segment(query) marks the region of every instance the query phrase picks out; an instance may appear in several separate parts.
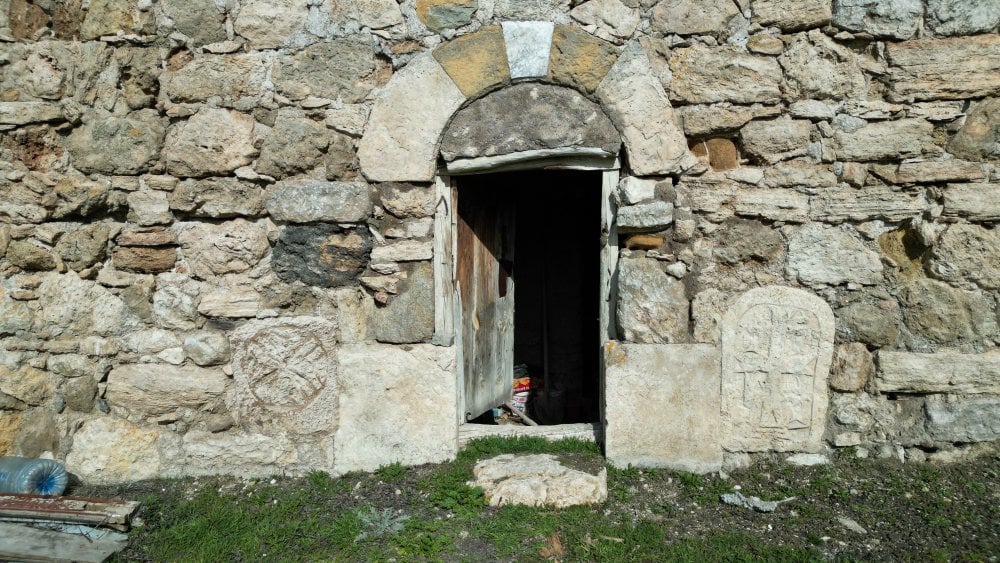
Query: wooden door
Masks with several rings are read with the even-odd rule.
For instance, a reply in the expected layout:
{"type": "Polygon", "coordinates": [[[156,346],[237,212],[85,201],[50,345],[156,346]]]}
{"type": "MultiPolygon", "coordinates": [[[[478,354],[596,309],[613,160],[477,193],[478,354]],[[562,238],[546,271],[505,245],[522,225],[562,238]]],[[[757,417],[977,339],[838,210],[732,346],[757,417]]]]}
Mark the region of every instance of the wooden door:
{"type": "Polygon", "coordinates": [[[513,277],[514,221],[515,208],[513,201],[503,199],[502,192],[480,179],[468,178],[454,192],[453,209],[458,209],[456,272],[456,290],[460,315],[461,354],[464,379],[464,412],[466,420],[474,418],[512,398],[514,331],[514,281],[513,277]]]}

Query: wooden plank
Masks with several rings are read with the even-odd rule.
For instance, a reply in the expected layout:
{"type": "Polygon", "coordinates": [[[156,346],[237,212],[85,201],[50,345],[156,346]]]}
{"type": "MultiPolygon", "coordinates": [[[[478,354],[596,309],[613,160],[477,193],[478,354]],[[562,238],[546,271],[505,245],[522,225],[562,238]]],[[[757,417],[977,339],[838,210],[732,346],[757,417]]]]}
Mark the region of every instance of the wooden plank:
{"type": "Polygon", "coordinates": [[[501,276],[501,262],[513,262],[513,205],[501,197],[503,192],[486,180],[479,179],[472,189],[459,190],[457,205],[458,222],[457,226],[456,277],[462,308],[461,336],[463,351],[464,406],[466,418],[473,418],[512,398],[514,283],[510,276],[501,276]]]}
{"type": "Polygon", "coordinates": [[[133,516],[140,506],[139,502],[66,496],[60,497],[50,497],[37,495],[5,494],[0,496],[0,518],[11,518],[107,526],[127,530],[133,516]]]}
{"type": "MultiPolygon", "coordinates": [[[[616,170],[607,170],[602,175],[601,208],[601,236],[602,240],[600,280],[600,302],[599,306],[600,318],[600,342],[616,339],[616,330],[614,321],[617,297],[614,293],[615,284],[614,279],[616,272],[619,252],[617,228],[615,222],[615,195],[620,173],[616,170]]],[[[604,365],[599,357],[599,365],[604,365]]]]}
{"type": "Polygon", "coordinates": [[[52,530],[43,530],[24,525],[5,523],[0,522],[0,559],[24,561],[68,561],[101,562],[127,545],[127,540],[108,538],[89,538],[81,535],[64,533],[52,530]]]}
{"type": "Polygon", "coordinates": [[[434,252],[435,328],[432,343],[442,346],[450,346],[454,344],[455,338],[454,313],[454,286],[453,245],[454,220],[452,191],[450,178],[438,176],[435,181],[435,196],[434,235],[435,247],[434,252]]]}

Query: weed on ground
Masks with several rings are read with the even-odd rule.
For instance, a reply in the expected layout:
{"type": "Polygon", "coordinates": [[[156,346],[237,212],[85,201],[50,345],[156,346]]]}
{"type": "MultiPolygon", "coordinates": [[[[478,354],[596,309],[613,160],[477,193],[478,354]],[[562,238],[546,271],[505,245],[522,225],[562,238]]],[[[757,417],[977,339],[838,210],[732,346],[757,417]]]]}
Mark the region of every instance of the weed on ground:
{"type": "Polygon", "coordinates": [[[954,465],[906,464],[885,460],[860,460],[844,456],[827,465],[799,467],[772,460],[726,474],[703,475],[652,469],[608,469],[608,501],[601,505],[556,509],[548,507],[489,507],[481,489],[468,485],[476,461],[505,453],[552,453],[570,465],[595,471],[604,465],[596,444],[571,440],[490,438],[473,441],[453,462],[409,468],[394,464],[370,473],[332,477],[316,470],[301,478],[276,477],[271,479],[212,478],[146,481],[106,487],[79,486],[73,494],[127,498],[142,501],[142,525],[132,529],[129,546],[116,560],[189,561],[251,560],[428,561],[770,561],[875,560],[996,561],[1000,548],[1000,455],[954,465]],[[781,502],[775,512],[763,513],[721,503],[719,495],[732,492],[781,502]]]}

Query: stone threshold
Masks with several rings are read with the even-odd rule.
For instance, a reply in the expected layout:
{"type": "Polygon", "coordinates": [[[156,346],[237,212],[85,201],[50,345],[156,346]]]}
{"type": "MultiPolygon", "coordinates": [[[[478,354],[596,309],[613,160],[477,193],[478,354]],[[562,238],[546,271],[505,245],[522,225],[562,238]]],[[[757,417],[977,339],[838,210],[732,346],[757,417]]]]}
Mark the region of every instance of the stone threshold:
{"type": "Polygon", "coordinates": [[[601,443],[603,442],[603,426],[599,423],[578,423],[574,424],[532,426],[508,425],[464,424],[459,425],[459,448],[464,447],[472,439],[489,436],[537,436],[552,440],[571,438],[601,443]]]}

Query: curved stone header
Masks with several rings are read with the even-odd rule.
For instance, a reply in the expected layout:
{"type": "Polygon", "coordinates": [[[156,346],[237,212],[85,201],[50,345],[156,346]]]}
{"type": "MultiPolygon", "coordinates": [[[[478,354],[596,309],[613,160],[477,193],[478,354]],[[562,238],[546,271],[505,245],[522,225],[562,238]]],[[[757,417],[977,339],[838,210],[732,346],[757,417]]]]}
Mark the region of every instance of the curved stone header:
{"type": "Polygon", "coordinates": [[[538,79],[559,84],[595,97],[624,140],[631,170],[635,175],[662,175],[684,172],[702,166],[687,148],[686,139],[674,123],[672,109],[659,79],[654,75],[647,54],[637,40],[626,45],[620,56],[613,45],[572,26],[555,26],[548,22],[505,22],[500,26],[485,27],[415,57],[408,65],[396,73],[377,98],[358,149],[361,171],[370,181],[431,181],[435,173],[439,140],[452,115],[468,100],[508,84],[515,79],[538,79]]]}
{"type": "Polygon", "coordinates": [[[476,100],[456,113],[442,135],[440,153],[448,163],[456,159],[503,155],[517,152],[563,148],[598,148],[611,155],[617,154],[621,145],[621,136],[600,107],[573,89],[549,84],[519,83],[491,93],[476,100]]]}

